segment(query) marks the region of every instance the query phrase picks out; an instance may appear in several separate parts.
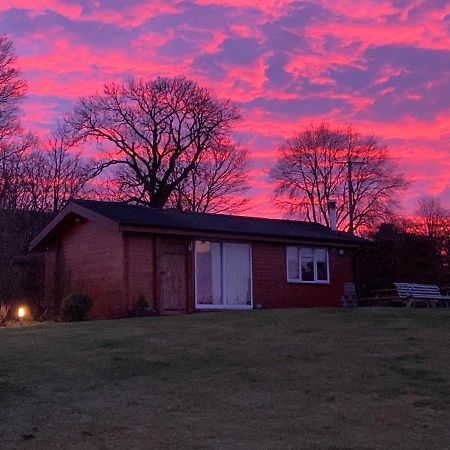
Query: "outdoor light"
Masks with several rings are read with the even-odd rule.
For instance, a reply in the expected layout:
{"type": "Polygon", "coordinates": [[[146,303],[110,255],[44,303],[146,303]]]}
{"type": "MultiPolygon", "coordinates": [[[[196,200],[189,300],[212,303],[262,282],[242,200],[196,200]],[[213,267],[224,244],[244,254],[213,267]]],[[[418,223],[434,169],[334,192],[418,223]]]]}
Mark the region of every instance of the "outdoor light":
{"type": "Polygon", "coordinates": [[[22,306],[18,308],[18,316],[21,324],[23,324],[23,320],[26,314],[26,310],[25,307],[22,306]]]}

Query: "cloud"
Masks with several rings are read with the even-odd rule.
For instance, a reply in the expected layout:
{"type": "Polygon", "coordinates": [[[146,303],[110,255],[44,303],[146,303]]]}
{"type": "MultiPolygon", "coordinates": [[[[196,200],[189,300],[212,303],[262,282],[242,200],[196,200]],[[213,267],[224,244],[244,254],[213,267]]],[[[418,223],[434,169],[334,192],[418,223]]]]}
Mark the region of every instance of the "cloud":
{"type": "Polygon", "coordinates": [[[450,143],[449,115],[450,107],[450,2],[443,0],[374,0],[310,1],[272,0],[256,3],[252,0],[61,0],[3,0],[0,5],[0,28],[13,39],[19,58],[18,63],[29,85],[29,96],[24,105],[24,124],[43,134],[72,106],[77,97],[101,90],[104,83],[133,76],[147,78],[184,75],[212,88],[218,96],[231,99],[241,106],[244,118],[237,128],[237,137],[249,150],[254,161],[252,213],[278,215],[271,202],[266,170],[273,162],[280,143],[304,126],[326,120],[335,125],[351,124],[362,132],[381,136],[403,172],[415,180],[404,202],[409,209],[421,192],[442,193],[443,199],[450,202],[448,179],[450,143]]]}

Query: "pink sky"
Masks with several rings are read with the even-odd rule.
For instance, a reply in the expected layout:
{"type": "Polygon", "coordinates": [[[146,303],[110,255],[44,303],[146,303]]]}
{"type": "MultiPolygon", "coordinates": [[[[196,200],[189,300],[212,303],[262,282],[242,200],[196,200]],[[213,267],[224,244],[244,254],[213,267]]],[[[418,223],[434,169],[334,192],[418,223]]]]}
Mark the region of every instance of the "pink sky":
{"type": "Polygon", "coordinates": [[[401,171],[413,181],[411,187],[404,197],[404,213],[412,212],[416,199],[426,194],[439,196],[445,205],[450,207],[450,2],[446,0],[354,0],[294,2],[284,0],[255,2],[248,0],[144,1],[138,0],[3,0],[0,5],[0,30],[13,40],[23,74],[29,85],[29,94],[24,106],[24,124],[39,132],[47,132],[78,97],[99,91],[105,82],[127,78],[184,75],[214,89],[219,96],[230,98],[240,105],[244,118],[238,129],[238,139],[250,152],[255,165],[252,171],[251,215],[280,216],[270,202],[271,190],[266,174],[273,161],[277,146],[295,131],[312,122],[328,121],[333,125],[351,125],[364,133],[375,134],[387,144],[401,171]]]}

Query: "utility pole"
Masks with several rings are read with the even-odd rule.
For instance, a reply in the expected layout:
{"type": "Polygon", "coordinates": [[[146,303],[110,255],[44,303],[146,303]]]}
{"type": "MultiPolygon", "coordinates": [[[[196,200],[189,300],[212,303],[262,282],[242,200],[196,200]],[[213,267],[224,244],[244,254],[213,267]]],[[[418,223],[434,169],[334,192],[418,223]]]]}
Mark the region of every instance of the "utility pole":
{"type": "Polygon", "coordinates": [[[348,232],[353,235],[354,227],[354,217],[353,196],[352,173],[352,167],[353,163],[349,155],[347,162],[348,176],[348,191],[349,213],[349,227],[348,232]]]}

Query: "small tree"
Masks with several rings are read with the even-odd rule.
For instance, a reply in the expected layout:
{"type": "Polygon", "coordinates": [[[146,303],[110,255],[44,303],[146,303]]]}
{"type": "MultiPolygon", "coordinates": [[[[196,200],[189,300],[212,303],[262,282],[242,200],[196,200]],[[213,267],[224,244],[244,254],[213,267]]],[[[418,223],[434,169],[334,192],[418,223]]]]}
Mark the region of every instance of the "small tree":
{"type": "Polygon", "coordinates": [[[278,152],[277,162],[269,173],[275,187],[275,198],[278,205],[291,213],[297,213],[304,219],[329,225],[327,206],[329,199],[337,200],[337,225],[339,229],[352,232],[372,227],[391,215],[397,194],[407,186],[405,178],[397,173],[393,162],[388,156],[387,150],[374,136],[362,136],[351,128],[331,128],[326,122],[316,126],[312,125],[285,142],[278,152]]]}
{"type": "Polygon", "coordinates": [[[26,83],[20,77],[20,73],[15,65],[17,57],[13,49],[12,43],[5,35],[0,35],[0,161],[20,150],[21,145],[16,145],[14,141],[22,132],[18,118],[19,114],[19,104],[25,95],[26,91],[26,83]]]}

